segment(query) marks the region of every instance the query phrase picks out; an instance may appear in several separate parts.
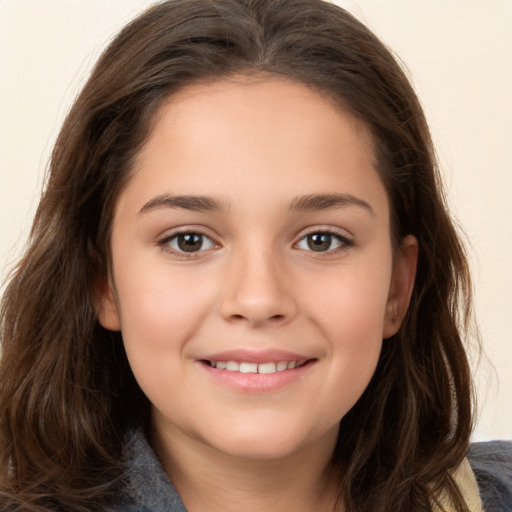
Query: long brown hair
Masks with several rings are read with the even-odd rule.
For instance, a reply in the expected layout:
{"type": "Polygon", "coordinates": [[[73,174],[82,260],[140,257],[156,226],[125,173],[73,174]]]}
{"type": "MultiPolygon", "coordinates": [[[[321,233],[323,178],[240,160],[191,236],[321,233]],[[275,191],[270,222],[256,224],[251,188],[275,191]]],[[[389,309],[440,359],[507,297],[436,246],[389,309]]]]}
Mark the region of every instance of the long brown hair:
{"type": "Polygon", "coordinates": [[[320,0],[172,0],[154,6],[124,28],[101,57],[65,121],[52,154],[47,184],[35,218],[27,251],[12,274],[1,305],[1,335],[3,354],[0,370],[0,505],[9,511],[99,510],[112,501],[122,481],[123,440],[128,430],[145,423],[150,405],[135,381],[125,356],[120,333],[106,331],[97,322],[93,299],[95,283],[106,275],[109,263],[109,233],[115,201],[130,175],[132,162],[148,136],[156,110],[167,97],[188,84],[211,81],[234,75],[279,75],[303,83],[330,97],[365,123],[373,133],[379,170],[390,196],[395,241],[414,233],[420,248],[417,276],[410,308],[397,335],[385,341],[377,371],[360,400],[342,420],[333,464],[347,511],[413,512],[426,509],[442,489],[450,495],[459,512],[468,510],[450,474],[466,454],[471,427],[471,382],[463,339],[471,310],[469,274],[465,254],[446,209],[428,128],[421,107],[405,75],[389,51],[368,29],[343,9],[320,0]]]}

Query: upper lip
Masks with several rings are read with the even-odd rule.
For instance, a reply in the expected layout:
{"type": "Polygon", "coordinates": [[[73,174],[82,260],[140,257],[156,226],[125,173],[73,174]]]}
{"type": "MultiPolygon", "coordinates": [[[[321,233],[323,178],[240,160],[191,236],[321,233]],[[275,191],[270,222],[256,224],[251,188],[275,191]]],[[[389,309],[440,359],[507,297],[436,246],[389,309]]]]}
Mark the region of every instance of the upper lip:
{"type": "Polygon", "coordinates": [[[224,361],[246,362],[258,364],[270,362],[293,361],[305,361],[310,359],[314,359],[314,357],[302,354],[276,349],[269,350],[262,350],[258,351],[252,350],[231,350],[219,352],[201,357],[199,359],[213,362],[224,361]]]}

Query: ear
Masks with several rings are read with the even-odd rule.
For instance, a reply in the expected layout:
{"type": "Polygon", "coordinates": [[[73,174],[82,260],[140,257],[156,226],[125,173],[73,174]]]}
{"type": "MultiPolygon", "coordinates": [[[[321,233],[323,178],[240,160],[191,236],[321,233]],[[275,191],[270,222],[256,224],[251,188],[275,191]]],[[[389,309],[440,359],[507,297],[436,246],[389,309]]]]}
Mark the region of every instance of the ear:
{"type": "Polygon", "coordinates": [[[113,331],[121,331],[121,326],[119,310],[113,290],[113,286],[109,278],[106,276],[96,283],[94,291],[94,305],[99,323],[106,329],[113,331]]]}
{"type": "Polygon", "coordinates": [[[393,270],[385,315],[383,333],[383,338],[385,339],[390,337],[397,333],[399,329],[407,311],[414,286],[417,265],[418,253],[418,240],[412,235],[408,235],[403,240],[394,260],[393,270]]]}

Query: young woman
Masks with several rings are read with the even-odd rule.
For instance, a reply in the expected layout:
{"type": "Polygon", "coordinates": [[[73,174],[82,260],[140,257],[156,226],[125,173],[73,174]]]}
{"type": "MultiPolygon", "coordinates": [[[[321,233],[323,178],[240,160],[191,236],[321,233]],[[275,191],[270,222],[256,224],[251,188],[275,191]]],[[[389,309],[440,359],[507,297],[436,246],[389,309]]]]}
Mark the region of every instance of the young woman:
{"type": "Polygon", "coordinates": [[[471,314],[470,283],[464,252],[446,210],[427,125],[413,90],[392,56],[372,34],[343,9],[319,0],[172,0],[154,6],[126,27],[106,50],[67,117],[53,152],[49,179],[34,222],[30,246],[10,280],[1,308],[3,354],[0,371],[0,504],[4,511],[291,511],[477,511],[509,510],[511,494],[506,487],[506,444],[469,461],[477,471],[478,483],[467,459],[472,420],[471,383],[463,337],[471,314]],[[499,480],[485,466],[492,456],[504,459],[499,480]]]}

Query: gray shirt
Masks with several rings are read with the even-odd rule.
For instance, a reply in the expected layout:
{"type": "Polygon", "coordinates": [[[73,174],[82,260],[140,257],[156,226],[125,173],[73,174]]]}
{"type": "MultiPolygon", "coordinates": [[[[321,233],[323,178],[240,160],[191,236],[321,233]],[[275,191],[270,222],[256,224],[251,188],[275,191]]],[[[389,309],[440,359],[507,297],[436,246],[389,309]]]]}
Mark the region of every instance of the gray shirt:
{"type": "MultiPolygon", "coordinates": [[[[110,512],[187,512],[173,484],[169,479],[142,432],[138,431],[131,435],[127,447],[126,453],[128,461],[128,468],[126,484],[126,494],[120,498],[118,505],[110,509],[110,512]]],[[[485,443],[476,443],[471,446],[468,457],[477,480],[485,512],[512,512],[512,442],[494,441],[485,443]]]]}

